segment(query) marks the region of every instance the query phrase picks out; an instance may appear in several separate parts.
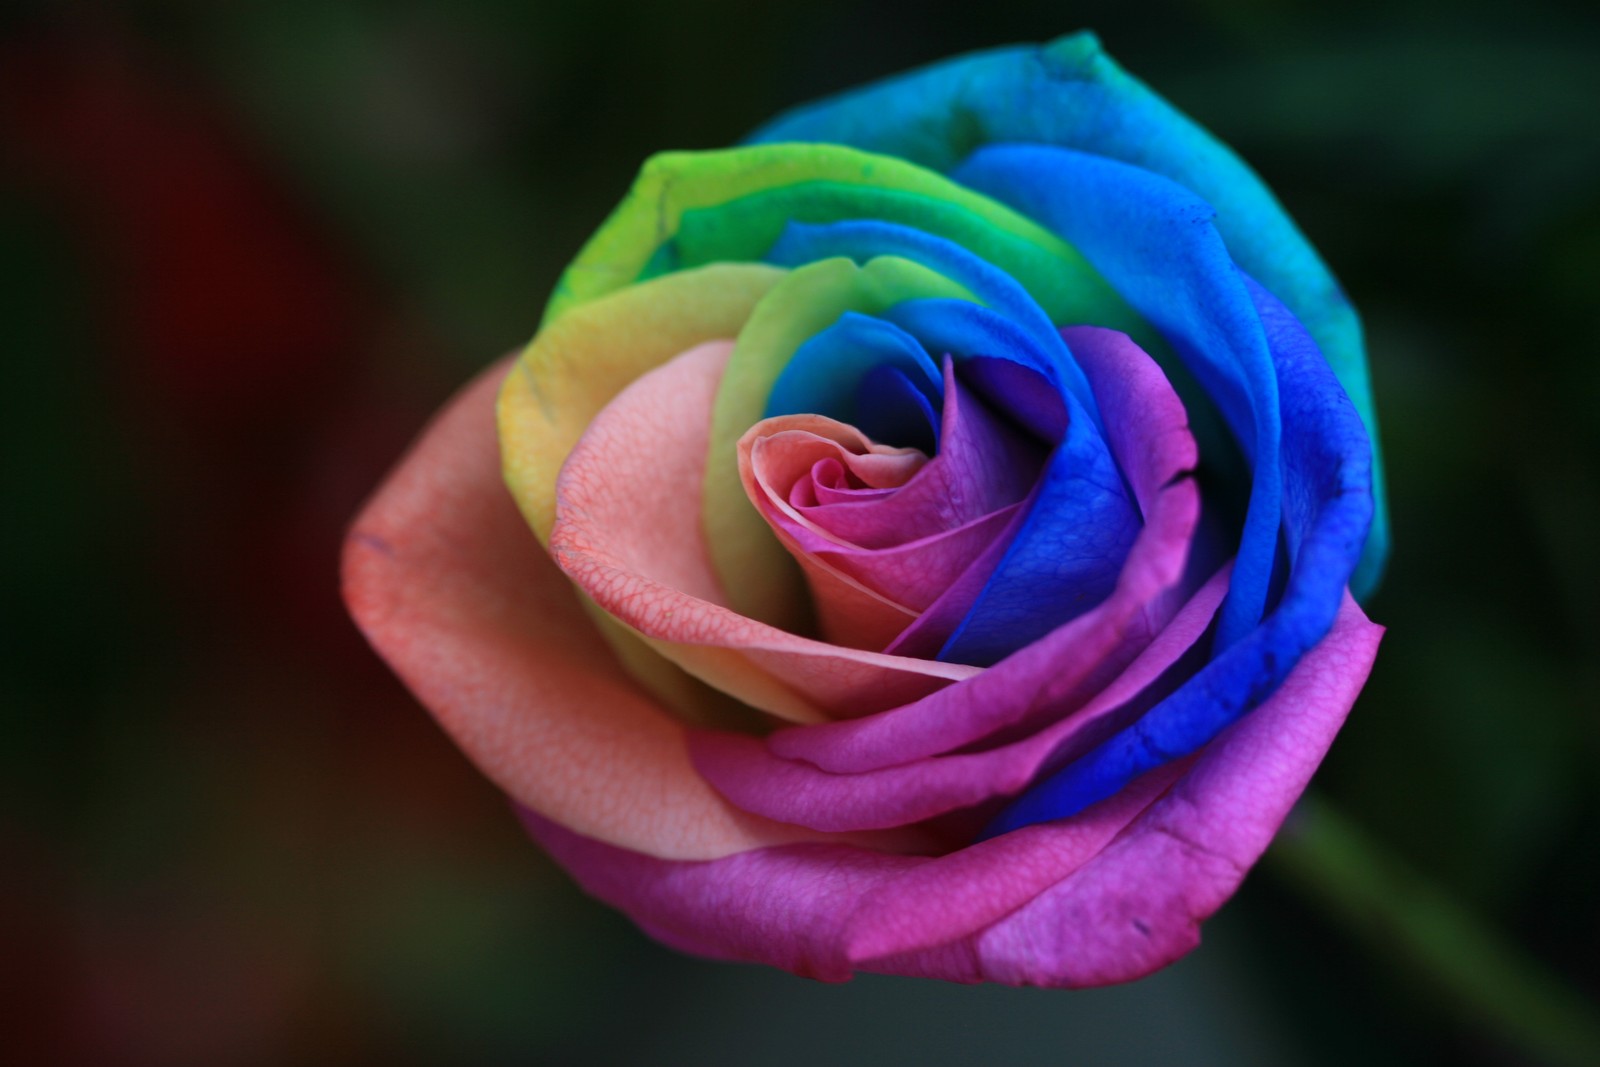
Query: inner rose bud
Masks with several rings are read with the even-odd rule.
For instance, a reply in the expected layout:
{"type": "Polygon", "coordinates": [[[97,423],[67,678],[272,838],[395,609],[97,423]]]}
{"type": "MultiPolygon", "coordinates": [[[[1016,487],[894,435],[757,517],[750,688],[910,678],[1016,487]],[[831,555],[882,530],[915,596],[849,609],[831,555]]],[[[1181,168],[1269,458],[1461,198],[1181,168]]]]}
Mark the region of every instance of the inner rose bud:
{"type": "Polygon", "coordinates": [[[966,385],[947,356],[938,450],[931,459],[920,450],[873,442],[859,430],[818,414],[781,415],[757,423],[739,442],[740,470],[748,495],[807,575],[823,637],[832,642],[899,653],[911,643],[937,652],[988,579],[1034,485],[1048,455],[1048,445],[1009,424],[966,385]]]}
{"type": "MultiPolygon", "coordinates": [[[[1153,487],[1147,484],[1153,451],[1120,426],[1101,435],[1086,412],[1039,372],[1019,362],[979,355],[958,361],[946,353],[923,433],[913,419],[877,417],[886,406],[915,411],[902,398],[920,393],[874,394],[873,383],[896,379],[862,373],[857,386],[829,398],[817,393],[806,399],[826,413],[777,414],[754,425],[737,445],[741,479],[752,503],[805,573],[822,636],[830,642],[892,654],[988,665],[1031,641],[1040,625],[1057,626],[1102,601],[1128,555],[1153,487]],[[864,430],[829,416],[847,412],[859,423],[898,427],[936,445],[933,457],[895,441],[873,441],[864,430]],[[1030,593],[1054,582],[1053,597],[1029,597],[1021,611],[1012,592],[1020,577],[1033,577],[1030,593]]],[[[1136,417],[1171,405],[1170,388],[1151,362],[1121,334],[1076,327],[1063,332],[1087,375],[1097,407],[1131,408],[1136,417]]]]}

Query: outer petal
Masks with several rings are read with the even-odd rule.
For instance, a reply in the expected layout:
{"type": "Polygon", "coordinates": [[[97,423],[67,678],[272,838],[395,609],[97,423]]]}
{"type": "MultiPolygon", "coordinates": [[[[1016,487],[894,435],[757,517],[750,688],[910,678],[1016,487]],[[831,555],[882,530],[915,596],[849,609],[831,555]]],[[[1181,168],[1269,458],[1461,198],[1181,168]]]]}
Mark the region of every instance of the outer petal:
{"type": "MultiPolygon", "coordinates": [[[[760,264],[718,264],[637,285],[592,302],[544,328],[522,354],[502,390],[497,411],[505,480],[540,543],[547,543],[554,519],[555,485],[562,464],[595,414],[628,382],[686,348],[707,340],[736,334],[758,303],[785,275],[760,264]]],[[[745,713],[732,701],[677,669],[600,611],[593,616],[627,670],[681,718],[695,722],[738,722],[745,713]]],[[[774,581],[775,596],[782,597],[787,587],[774,581]]]]}
{"type": "MultiPolygon", "coordinates": [[[[689,764],[683,728],[622,675],[612,654],[590,624],[569,584],[540,549],[501,483],[499,449],[494,430],[495,395],[510,366],[503,362],[481,375],[443,411],[358,517],[347,540],[343,564],[345,602],[372,644],[484,774],[517,800],[597,840],[670,859],[704,859],[795,840],[835,839],[736,811],[709,788],[689,764]]],[[[904,836],[884,837],[885,847],[901,847],[904,836]]]]}
{"type": "Polygon", "coordinates": [[[851,848],[800,846],[765,849],[708,863],[672,863],[591,841],[534,814],[523,813],[528,829],[588,890],[679,947],[717,957],[764,962],[824,980],[843,980],[855,969],[975,981],[1056,986],[1100,985],[1139,977],[1184,954],[1198,942],[1197,923],[1220,906],[1265,847],[1322,758],[1366,678],[1381,632],[1348,600],[1337,625],[1266,705],[1210,745],[1191,766],[1167,765],[1075,818],[1027,829],[934,859],[874,854],[851,848]]]}
{"type": "Polygon", "coordinates": [[[1259,858],[1324,756],[1368,676],[1382,633],[1347,596],[1331,634],[1305,657],[1273,697],[1209,746],[1180,782],[1095,860],[979,937],[974,945],[988,979],[1016,984],[1095,985],[1134,980],[1184,955],[1199,942],[1198,925],[1232,895],[1249,867],[1259,858]]]}
{"type": "Polygon", "coordinates": [[[648,159],[625,199],[583,247],[558,283],[546,312],[546,324],[580,304],[658,273],[711,263],[758,260],[790,221],[829,222],[852,218],[902,219],[970,248],[1025,283],[1060,321],[1097,321],[1138,334],[1141,322],[1074,249],[1015,210],[965,188],[944,176],[890,155],[873,155],[830,143],[756,146],[704,152],[666,152],[648,159]]]}
{"type": "Polygon", "coordinates": [[[1251,488],[1229,599],[1219,625],[1218,647],[1229,646],[1258,622],[1266,604],[1282,519],[1279,386],[1262,328],[1248,292],[1213,222],[1214,210],[1182,186],[1145,170],[1085,153],[1033,145],[994,145],[975,152],[959,170],[965,181],[1023,203],[1032,213],[1079,244],[1120,291],[1161,329],[1219,407],[1252,464],[1251,488]]]}
{"type": "Polygon", "coordinates": [[[785,273],[760,264],[718,264],[633,287],[591,304],[541,330],[507,378],[497,410],[506,480],[535,534],[547,544],[554,518],[556,480],[562,465],[592,419],[628,383],[686,349],[703,342],[737,335],[761,299],[785,278],[785,273]]]}

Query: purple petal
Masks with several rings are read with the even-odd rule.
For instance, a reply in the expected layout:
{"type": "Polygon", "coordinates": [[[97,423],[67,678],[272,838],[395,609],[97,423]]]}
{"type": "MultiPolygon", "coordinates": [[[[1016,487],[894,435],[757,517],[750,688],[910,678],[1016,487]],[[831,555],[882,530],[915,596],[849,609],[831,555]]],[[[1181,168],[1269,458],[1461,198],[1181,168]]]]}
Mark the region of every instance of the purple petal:
{"type": "Polygon", "coordinates": [[[1142,511],[1147,513],[1160,489],[1177,472],[1192,471],[1198,460],[1198,449],[1189,428],[1187,413],[1158,365],[1124,333],[1091,326],[1073,326],[1060,331],[1089,380],[1105,420],[1107,442],[1142,511]]]}
{"type": "Polygon", "coordinates": [[[1334,629],[1298,666],[1272,698],[1208,745],[1182,780],[1090,863],[974,939],[973,952],[983,963],[983,978],[1008,984],[1099,985],[1136,979],[1185,954],[1199,942],[1198,925],[1227,900],[1270,841],[1323,758],[1369,674],[1384,629],[1369,622],[1347,593],[1334,629]]]}
{"type": "Polygon", "coordinates": [[[834,774],[808,762],[775,756],[761,739],[730,732],[702,730],[690,732],[690,752],[696,768],[729,800],[747,811],[826,832],[901,826],[1020,791],[1042,771],[1071,760],[1147,709],[1171,687],[1160,683],[1164,674],[1194,651],[1204,652],[1202,638],[1227,588],[1226,568],[1197,593],[1121,675],[1082,706],[1041,709],[1059,721],[1016,742],[980,751],[936,756],[856,774],[834,774]]]}

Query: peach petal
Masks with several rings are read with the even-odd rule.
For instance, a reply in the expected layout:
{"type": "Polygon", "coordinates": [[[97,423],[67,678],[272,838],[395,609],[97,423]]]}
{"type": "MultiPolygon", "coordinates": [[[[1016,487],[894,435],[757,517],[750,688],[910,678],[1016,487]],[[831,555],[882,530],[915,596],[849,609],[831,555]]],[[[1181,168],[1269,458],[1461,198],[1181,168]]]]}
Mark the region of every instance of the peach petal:
{"type": "MultiPolygon", "coordinates": [[[[346,603],[368,640],[481,771],[516,800],[596,840],[662,859],[705,860],[790,841],[842,839],[776,823],[735,809],[711,789],[689,763],[684,728],[630,682],[587,618],[569,584],[540,548],[503,485],[495,426],[495,395],[511,364],[507,360],[482,373],[434,421],[358,516],[344,547],[343,584],[346,603]]],[[[900,834],[879,838],[883,847],[904,848],[910,839],[900,834]]]]}
{"type": "Polygon", "coordinates": [[[809,553],[783,528],[774,526],[774,534],[799,564],[811,592],[820,635],[829,643],[874,651],[884,650],[917,617],[914,610],[872,589],[842,569],[834,566],[818,554],[809,553]]]}
{"type": "Polygon", "coordinates": [[[695,347],[630,384],[597,416],[570,455],[557,484],[557,512],[550,545],[558,563],[597,604],[648,638],[653,646],[695,676],[753,706],[801,722],[863,714],[911,702],[979,672],[979,668],[891,656],[837,646],[780,630],[731,611],[710,563],[700,525],[699,499],[693,488],[702,484],[712,405],[732,345],[720,342],[695,347]]]}

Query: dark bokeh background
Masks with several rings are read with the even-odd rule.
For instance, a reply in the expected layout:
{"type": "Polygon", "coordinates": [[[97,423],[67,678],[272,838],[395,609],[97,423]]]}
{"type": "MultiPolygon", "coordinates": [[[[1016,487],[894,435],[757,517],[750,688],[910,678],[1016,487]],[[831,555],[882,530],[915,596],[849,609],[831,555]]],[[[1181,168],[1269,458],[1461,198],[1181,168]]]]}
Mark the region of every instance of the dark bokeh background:
{"type": "Polygon", "coordinates": [[[1359,936],[1268,862],[1213,923],[1201,951],[1158,977],[1125,989],[1062,994],[865,979],[840,988],[674,956],[580,893],[521,836],[506,807],[361,645],[335,597],[340,528],[430,411],[477,367],[526,339],[556,273],[654,149],[724,145],[783,105],[948,54],[1093,26],[1122,62],[1242,151],[1278,191],[1364,311],[1391,475],[1396,553],[1371,615],[1391,628],[1374,676],[1319,780],[1323,795],[1388,850],[1590,998],[1599,997],[1600,551],[1600,15],[1591,10],[1409,2],[926,3],[865,13],[837,0],[774,7],[707,0],[515,0],[142,2],[8,4],[0,21],[0,610],[0,789],[0,1037],[14,1063],[871,1063],[1496,1064],[1529,1062],[1476,1013],[1462,1011],[1382,936],[1359,936]]]}

